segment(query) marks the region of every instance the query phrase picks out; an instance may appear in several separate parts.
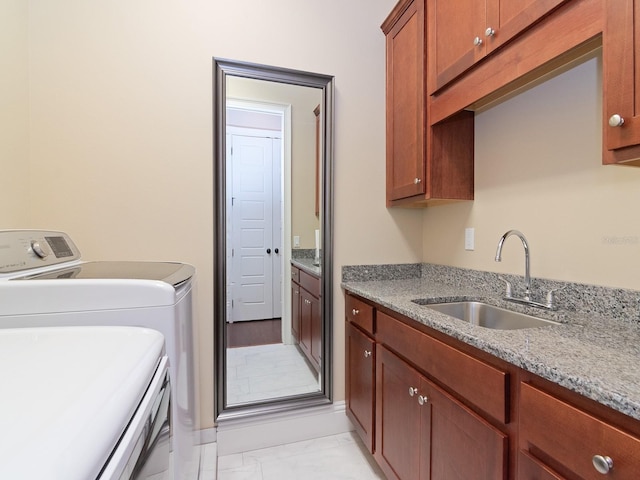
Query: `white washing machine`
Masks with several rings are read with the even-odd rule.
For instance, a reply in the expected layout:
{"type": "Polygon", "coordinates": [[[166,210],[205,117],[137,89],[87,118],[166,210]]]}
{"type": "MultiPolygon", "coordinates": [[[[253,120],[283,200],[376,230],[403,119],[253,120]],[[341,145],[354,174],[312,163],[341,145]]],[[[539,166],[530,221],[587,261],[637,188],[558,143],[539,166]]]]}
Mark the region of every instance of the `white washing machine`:
{"type": "Polygon", "coordinates": [[[16,480],[107,480],[164,478],[170,467],[169,424],[170,387],[168,381],[167,358],[164,354],[164,336],[155,330],[132,327],[48,327],[0,330],[0,376],[3,388],[0,416],[0,478],[16,480]]]}
{"type": "Polygon", "coordinates": [[[188,264],[165,262],[83,262],[78,248],[64,232],[31,230],[0,231],[0,328],[44,327],[51,326],[134,326],[150,328],[159,331],[165,338],[172,392],[171,419],[171,441],[175,480],[190,480],[198,478],[200,450],[197,434],[199,406],[194,345],[194,322],[192,316],[192,285],[195,269],[188,264]]]}

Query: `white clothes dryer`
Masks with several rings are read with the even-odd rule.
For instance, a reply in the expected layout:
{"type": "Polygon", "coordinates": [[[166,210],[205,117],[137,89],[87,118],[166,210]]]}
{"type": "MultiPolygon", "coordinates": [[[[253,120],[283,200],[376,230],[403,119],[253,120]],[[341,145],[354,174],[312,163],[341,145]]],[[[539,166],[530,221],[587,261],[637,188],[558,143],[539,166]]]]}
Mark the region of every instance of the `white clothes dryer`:
{"type": "Polygon", "coordinates": [[[165,473],[170,472],[169,423],[170,392],[167,365],[168,360],[164,353],[164,338],[158,331],[132,327],[49,327],[0,330],[0,374],[3,384],[2,407],[0,411],[0,478],[16,480],[108,480],[166,478],[165,473]]]}
{"type": "Polygon", "coordinates": [[[82,262],[80,252],[69,236],[63,232],[31,230],[0,230],[0,328],[46,327],[51,326],[137,326],[156,330],[164,335],[172,388],[171,423],[171,441],[175,480],[192,480],[198,478],[200,449],[197,437],[199,406],[196,372],[192,288],[195,270],[191,265],[168,262],[120,262],[112,261],[82,262]]]}

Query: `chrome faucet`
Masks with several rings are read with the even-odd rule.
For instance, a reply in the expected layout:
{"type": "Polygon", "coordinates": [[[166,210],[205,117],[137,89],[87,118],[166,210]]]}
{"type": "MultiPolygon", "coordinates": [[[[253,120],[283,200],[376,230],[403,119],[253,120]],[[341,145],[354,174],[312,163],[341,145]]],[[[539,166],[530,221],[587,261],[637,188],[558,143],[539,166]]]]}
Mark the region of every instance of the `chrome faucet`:
{"type": "Polygon", "coordinates": [[[529,246],[525,236],[519,230],[509,230],[501,237],[498,243],[495,259],[496,262],[501,262],[501,257],[503,245],[505,241],[509,236],[514,235],[518,236],[522,242],[524,248],[525,254],[525,300],[529,300],[531,293],[530,264],[529,246]]]}
{"type": "Polygon", "coordinates": [[[496,262],[501,262],[501,257],[503,245],[508,236],[515,235],[519,237],[523,245],[525,253],[525,294],[523,298],[517,298],[512,296],[512,288],[510,282],[500,277],[506,284],[506,290],[504,299],[513,302],[535,307],[542,308],[549,310],[557,310],[554,301],[554,292],[563,289],[564,287],[557,288],[549,291],[546,296],[546,299],[544,303],[532,301],[531,296],[530,258],[530,251],[528,243],[524,234],[517,230],[509,230],[501,237],[498,243],[495,259],[496,262]]]}

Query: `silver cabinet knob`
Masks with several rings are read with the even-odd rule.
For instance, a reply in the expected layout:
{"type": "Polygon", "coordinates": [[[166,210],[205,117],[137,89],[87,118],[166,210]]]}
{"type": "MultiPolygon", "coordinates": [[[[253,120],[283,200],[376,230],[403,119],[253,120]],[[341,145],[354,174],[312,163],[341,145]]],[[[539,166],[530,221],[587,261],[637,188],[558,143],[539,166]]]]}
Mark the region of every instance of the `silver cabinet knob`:
{"type": "Polygon", "coordinates": [[[494,35],[495,34],[495,30],[493,28],[489,27],[485,30],[485,36],[490,37],[494,35]]]}
{"type": "Polygon", "coordinates": [[[614,114],[609,118],[609,122],[608,122],[611,127],[619,127],[623,125],[624,123],[624,118],[618,114],[614,114]]]}
{"type": "Polygon", "coordinates": [[[592,459],[593,466],[599,473],[604,474],[608,474],[613,467],[613,461],[610,457],[606,456],[599,455],[595,455],[592,459]]]}
{"type": "Polygon", "coordinates": [[[474,42],[473,42],[475,46],[479,46],[482,45],[483,41],[479,36],[477,36],[474,38],[474,42]]]}
{"type": "Polygon", "coordinates": [[[418,402],[421,406],[427,403],[428,401],[428,397],[426,396],[420,395],[418,398],[418,402]]]}
{"type": "Polygon", "coordinates": [[[359,310],[354,308],[353,310],[352,308],[352,314],[353,316],[357,316],[359,314],[359,310]]]}
{"type": "Polygon", "coordinates": [[[373,352],[366,350],[364,352],[364,357],[367,358],[371,356],[373,352]]]}
{"type": "Polygon", "coordinates": [[[421,179],[416,177],[414,180],[414,184],[418,184],[421,183],[421,179]]]}
{"type": "Polygon", "coordinates": [[[414,387],[409,387],[409,395],[412,397],[418,393],[418,389],[414,387]]]}

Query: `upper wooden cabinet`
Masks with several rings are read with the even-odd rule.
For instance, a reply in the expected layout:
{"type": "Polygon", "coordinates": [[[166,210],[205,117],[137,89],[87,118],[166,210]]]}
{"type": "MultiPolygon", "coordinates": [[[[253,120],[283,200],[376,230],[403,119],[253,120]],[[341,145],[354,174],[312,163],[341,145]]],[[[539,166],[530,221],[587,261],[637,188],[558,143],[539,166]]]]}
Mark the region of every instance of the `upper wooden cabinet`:
{"type": "Polygon", "coordinates": [[[567,0],[458,0],[454,2],[447,0],[427,0],[429,71],[429,93],[433,93],[447,84],[487,55],[516,36],[567,0]]]}
{"type": "Polygon", "coordinates": [[[381,27],[386,36],[386,108],[387,206],[396,206],[433,203],[445,200],[473,200],[473,114],[469,112],[460,112],[443,122],[431,126],[429,120],[429,97],[426,93],[426,43],[425,0],[403,0],[396,5],[381,27]]]}
{"type": "Polygon", "coordinates": [[[426,120],[424,65],[425,44],[424,1],[417,0],[398,4],[382,27],[386,37],[387,82],[386,91],[387,126],[386,130],[387,148],[387,200],[396,200],[425,193],[425,151],[424,147],[426,120]]]}
{"type": "Polygon", "coordinates": [[[604,2],[606,18],[603,37],[603,74],[604,104],[603,108],[604,144],[603,153],[604,163],[609,164],[621,163],[640,166],[640,18],[640,0],[617,0],[604,2]]]}

